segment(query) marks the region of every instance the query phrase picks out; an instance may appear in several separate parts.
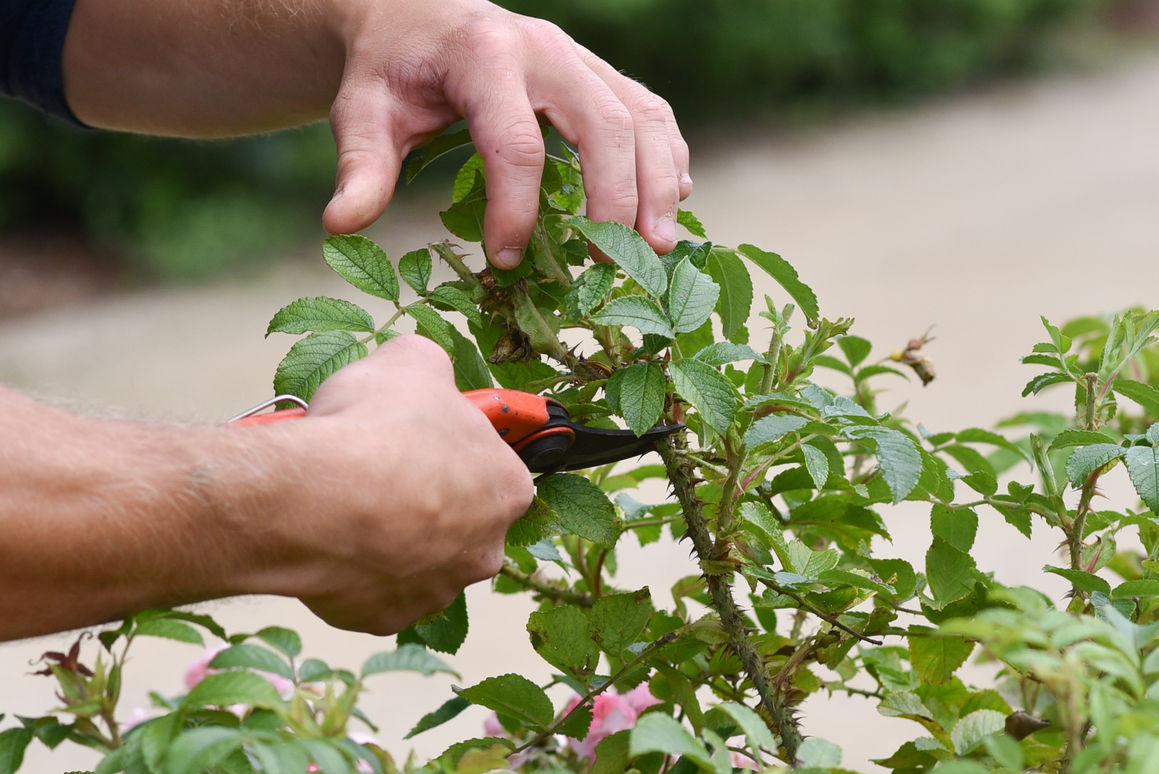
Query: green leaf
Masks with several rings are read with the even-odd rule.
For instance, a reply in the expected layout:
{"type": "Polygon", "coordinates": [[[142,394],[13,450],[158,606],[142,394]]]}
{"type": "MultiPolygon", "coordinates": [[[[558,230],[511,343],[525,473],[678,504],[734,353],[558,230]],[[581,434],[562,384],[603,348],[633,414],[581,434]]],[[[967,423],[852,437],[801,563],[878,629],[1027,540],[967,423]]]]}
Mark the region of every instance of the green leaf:
{"type": "Polygon", "coordinates": [[[735,702],[724,702],[713,709],[729,716],[744,734],[749,747],[755,752],[759,749],[763,749],[769,752],[776,753],[779,745],[776,738],[768,728],[763,719],[752,709],[742,704],[735,702]]]}
{"type": "Polygon", "coordinates": [[[423,303],[416,303],[403,307],[404,312],[415,320],[419,327],[419,331],[438,344],[450,355],[454,352],[455,343],[451,331],[452,325],[441,317],[440,313],[423,303]]]}
{"type": "Polygon", "coordinates": [[[166,757],[166,774],[200,774],[220,764],[242,745],[242,733],[236,729],[217,726],[205,726],[184,731],[173,742],[166,757]]]}
{"type": "Polygon", "coordinates": [[[840,765],[842,757],[842,749],[826,739],[818,737],[809,737],[802,742],[798,749],[797,766],[803,769],[831,769],[840,765]]]}
{"type": "Polygon", "coordinates": [[[845,429],[844,433],[850,437],[859,439],[868,438],[873,440],[876,446],[876,453],[882,474],[895,503],[904,499],[916,486],[921,477],[923,465],[922,456],[911,438],[897,430],[890,428],[875,426],[853,426],[845,429]]]}
{"type": "Polygon", "coordinates": [[[672,325],[665,314],[655,302],[643,296],[633,295],[614,299],[604,306],[602,310],[593,317],[593,322],[602,325],[631,326],[636,328],[643,334],[655,334],[671,339],[674,335],[672,325]]]}
{"type": "Polygon", "coordinates": [[[1046,565],[1043,570],[1050,573],[1055,574],[1067,579],[1075,588],[1089,593],[1097,591],[1109,596],[1111,592],[1110,584],[1104,579],[1092,573],[1074,569],[1057,567],[1046,565]]]}
{"type": "Polygon", "coordinates": [[[456,384],[461,391],[490,388],[494,385],[490,370],[473,342],[452,326],[448,331],[454,346],[451,356],[453,362],[456,384]]]}
{"type": "Polygon", "coordinates": [[[13,728],[0,733],[0,774],[12,774],[18,770],[22,764],[26,748],[31,743],[34,733],[31,728],[13,728]]]}
{"type": "Polygon", "coordinates": [[[470,133],[468,129],[464,128],[456,131],[440,134],[419,148],[412,157],[407,160],[406,167],[406,183],[412,182],[419,173],[433,162],[446,154],[458,149],[472,144],[470,133]]]}
{"type": "Polygon", "coordinates": [[[1127,450],[1125,462],[1131,481],[1139,495],[1153,513],[1159,514],[1159,448],[1153,447],[1136,446],[1127,450]]]}
{"type": "Polygon", "coordinates": [[[819,309],[816,296],[810,287],[800,281],[796,270],[778,254],[764,251],[752,245],[742,244],[736,250],[768,273],[789,295],[796,303],[812,324],[819,316],[819,309]]]}
{"type": "Polygon", "coordinates": [[[960,755],[964,755],[972,751],[982,742],[985,737],[1004,731],[1005,727],[1006,715],[999,711],[991,709],[979,709],[964,716],[955,724],[950,733],[955,752],[960,755]]]}
{"type": "Polygon", "coordinates": [[[438,614],[424,618],[399,634],[398,645],[418,642],[438,652],[454,654],[462,645],[466,638],[469,628],[469,617],[464,593],[461,592],[449,606],[438,614]]]}
{"type": "Polygon", "coordinates": [[[324,331],[339,330],[371,332],[376,328],[371,314],[357,305],[344,300],[327,297],[310,297],[297,299],[284,307],[276,313],[269,323],[266,335],[276,332],[299,334],[314,331],[324,331]]]}
{"type": "Polygon", "coordinates": [[[425,293],[432,276],[432,261],[429,248],[424,247],[404,254],[399,260],[398,270],[401,277],[413,290],[420,294],[425,293]]]}
{"type": "Polygon", "coordinates": [[[254,636],[258,638],[290,658],[296,658],[302,651],[302,642],[300,637],[294,630],[276,626],[269,626],[258,631],[254,636]]]}
{"type": "Polygon", "coordinates": [[[199,645],[204,645],[204,639],[196,629],[186,623],[168,618],[150,618],[139,622],[134,631],[135,635],[150,636],[199,645]]]}
{"type": "Polygon", "coordinates": [[[961,443],[983,443],[999,447],[1019,456],[1029,462],[1033,461],[1030,454],[1024,449],[997,433],[977,428],[970,428],[957,433],[955,437],[961,443]]]}
{"type": "Polygon", "coordinates": [[[594,639],[611,655],[618,658],[632,646],[637,644],[645,637],[644,633],[651,619],[653,611],[649,589],[646,587],[636,592],[625,592],[600,597],[587,612],[594,639]]]}
{"type": "Polygon", "coordinates": [[[369,294],[391,301],[399,300],[399,282],[393,266],[383,250],[371,240],[363,236],[351,234],[331,236],[325,242],[323,248],[323,258],[330,267],[351,284],[369,294]]]}
{"type": "MultiPolygon", "coordinates": [[[[363,769],[357,769],[340,745],[336,740],[312,739],[299,739],[310,761],[317,765],[322,774],[344,774],[348,772],[352,773],[363,769]]],[[[294,771],[298,769],[288,769],[271,770],[269,774],[285,771],[294,771]]]]}
{"type": "Polygon", "coordinates": [[[699,765],[712,769],[713,765],[711,756],[707,748],[675,719],[660,712],[652,712],[642,715],[630,732],[629,753],[630,757],[636,757],[649,753],[659,753],[669,756],[683,756],[699,765]]]}
{"type": "Polygon", "coordinates": [[[532,646],[544,660],[566,673],[576,676],[590,674],[598,665],[600,656],[598,647],[591,635],[588,619],[580,609],[573,605],[563,605],[558,607],[532,612],[527,623],[527,629],[532,646]]]}
{"type": "Polygon", "coordinates": [[[290,680],[294,680],[294,674],[289,663],[277,654],[265,648],[247,643],[237,643],[216,654],[210,662],[209,666],[216,669],[244,668],[256,670],[278,675],[290,680]]]}
{"type": "Polygon", "coordinates": [[[767,363],[765,357],[745,344],[739,344],[729,341],[719,341],[708,345],[694,355],[695,359],[702,361],[712,366],[716,367],[739,361],[748,360],[763,364],[767,363]]]}
{"type": "Polygon", "coordinates": [[[728,340],[742,344],[748,341],[748,320],[753,299],[753,287],[751,278],[743,262],[731,251],[715,247],[709,254],[705,268],[707,272],[721,289],[716,306],[716,311],[721,320],[723,334],[728,340]]]}
{"type": "Polygon", "coordinates": [[[707,234],[701,222],[692,212],[681,209],[677,210],[677,223],[685,228],[691,234],[701,239],[707,239],[707,234]]]}
{"type": "Polygon", "coordinates": [[[1072,486],[1079,488],[1083,486],[1087,479],[1094,471],[1103,467],[1114,460],[1124,457],[1128,450],[1116,444],[1099,443],[1078,448],[1073,452],[1067,460],[1066,467],[1067,476],[1072,486]]]}
{"type": "Polygon", "coordinates": [[[709,275],[702,272],[693,265],[689,258],[684,258],[673,271],[666,299],[668,312],[677,333],[687,333],[695,330],[707,321],[714,309],[721,289],[709,275]]]}
{"type": "Polygon", "coordinates": [[[836,342],[841,349],[850,365],[850,366],[855,367],[865,360],[870,353],[872,348],[872,343],[861,337],[853,335],[843,335],[836,338],[836,342]]]}
{"type": "Polygon", "coordinates": [[[309,401],[320,384],[337,370],[366,356],[368,348],[347,331],[330,331],[311,334],[293,345],[277,368],[274,380],[274,394],[292,394],[309,401]]]}
{"type": "Polygon", "coordinates": [[[778,441],[787,434],[798,430],[810,422],[807,418],[791,414],[770,414],[754,422],[745,433],[744,442],[748,447],[753,448],[778,441]]]}
{"type": "Polygon", "coordinates": [[[1052,440],[1048,448],[1051,452],[1061,449],[1079,446],[1086,446],[1098,444],[1115,444],[1114,439],[1104,433],[1092,431],[1068,429],[1057,434],[1052,440]]]}
{"type": "Polygon", "coordinates": [[[602,303],[613,287],[616,272],[614,266],[604,263],[595,263],[583,272],[573,284],[569,292],[569,305],[573,307],[578,317],[585,317],[602,303]]]}
{"type": "MultiPolygon", "coordinates": [[[[257,761],[263,772],[303,772],[308,770],[310,759],[302,740],[282,737],[269,740],[249,740],[246,749],[257,761]]],[[[350,766],[343,761],[343,768],[335,769],[336,772],[350,771],[350,766]]]]}
{"type": "Polygon", "coordinates": [[[667,276],[662,262],[645,240],[636,232],[623,224],[612,222],[596,223],[579,216],[569,219],[568,224],[576,228],[594,245],[632,278],[638,285],[656,299],[663,297],[667,284],[667,276]]]}
{"type": "Polygon", "coordinates": [[[909,639],[910,663],[918,676],[924,683],[939,685],[948,682],[953,675],[965,662],[973,650],[974,643],[961,637],[939,636],[932,630],[924,627],[912,627],[909,639]]]}
{"type": "Polygon", "coordinates": [[[931,531],[933,535],[942,539],[959,550],[968,553],[973,546],[978,527],[978,515],[968,508],[959,508],[953,509],[940,504],[935,504],[931,510],[931,531]]]}
{"type": "Polygon", "coordinates": [[[210,706],[218,706],[223,707],[235,704],[243,704],[268,709],[274,709],[283,706],[284,702],[271,682],[260,675],[245,671],[229,671],[209,674],[198,683],[181,702],[181,707],[186,710],[210,706]]]}
{"type": "Polygon", "coordinates": [[[549,510],[557,523],[565,530],[603,547],[612,547],[619,535],[620,527],[613,505],[602,490],[588,479],[578,475],[562,473],[555,473],[538,478],[536,482],[537,496],[549,510]]]}
{"type": "Polygon", "coordinates": [[[395,651],[380,652],[369,657],[364,664],[361,671],[362,677],[393,671],[403,671],[418,672],[426,677],[437,673],[445,673],[458,677],[458,673],[443,661],[418,644],[409,643],[400,645],[395,651]]]}
{"type": "Polygon", "coordinates": [[[1111,385],[1113,391],[1139,404],[1150,417],[1159,419],[1159,390],[1145,383],[1123,378],[1116,378],[1111,385]]]}
{"type": "Polygon", "coordinates": [[[811,444],[802,444],[801,449],[807,471],[819,490],[824,488],[829,476],[829,461],[824,451],[811,444]]]}
{"type": "Polygon", "coordinates": [[[980,579],[974,560],[970,555],[956,548],[941,538],[935,537],[926,555],[926,573],[930,588],[935,600],[942,602],[959,600],[972,592],[975,584],[980,579]]]}
{"type": "Polygon", "coordinates": [[[551,701],[540,687],[523,676],[516,674],[506,674],[486,679],[473,686],[463,689],[457,689],[456,693],[474,704],[484,706],[534,729],[541,730],[551,722],[554,712],[551,701]]]}
{"type": "Polygon", "coordinates": [[[450,283],[445,283],[431,290],[428,296],[428,301],[445,305],[464,315],[468,320],[477,324],[482,324],[482,317],[478,308],[471,298],[462,288],[450,283]]]}
{"type": "Polygon", "coordinates": [[[409,739],[421,733],[439,726],[458,716],[463,710],[472,705],[469,701],[459,696],[455,696],[447,701],[434,711],[423,716],[418,722],[406,735],[403,739],[409,739]]]}
{"type": "Polygon", "coordinates": [[[662,368],[659,364],[651,362],[638,362],[627,368],[617,371],[609,378],[606,390],[610,397],[614,391],[617,397],[613,409],[624,418],[627,426],[640,437],[655,425],[663,411],[667,389],[667,382],[662,368]]]}
{"type": "Polygon", "coordinates": [[[726,433],[734,418],[739,402],[739,398],[733,385],[724,375],[711,366],[695,359],[686,359],[670,364],[672,379],[676,392],[696,409],[704,423],[722,435],[726,433]]]}

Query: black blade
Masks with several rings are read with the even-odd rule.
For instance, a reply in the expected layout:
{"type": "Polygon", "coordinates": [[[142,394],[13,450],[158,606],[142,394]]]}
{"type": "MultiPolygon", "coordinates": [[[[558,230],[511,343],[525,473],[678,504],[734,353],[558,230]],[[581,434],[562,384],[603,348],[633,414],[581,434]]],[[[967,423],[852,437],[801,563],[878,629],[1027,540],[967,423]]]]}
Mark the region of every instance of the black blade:
{"type": "Polygon", "coordinates": [[[653,450],[655,441],[685,428],[684,424],[658,425],[639,437],[629,430],[610,430],[588,427],[572,423],[575,433],[575,441],[566,453],[560,470],[575,470],[593,467],[642,455],[653,450]]]}

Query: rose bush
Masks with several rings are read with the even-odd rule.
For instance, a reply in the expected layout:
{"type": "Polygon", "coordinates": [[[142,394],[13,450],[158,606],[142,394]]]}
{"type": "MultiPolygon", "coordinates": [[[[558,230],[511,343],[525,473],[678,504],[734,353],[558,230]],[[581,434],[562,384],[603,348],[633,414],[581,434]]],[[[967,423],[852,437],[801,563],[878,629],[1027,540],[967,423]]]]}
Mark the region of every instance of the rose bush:
{"type": "MultiPolygon", "coordinates": [[[[1159,753],[1159,648],[1159,425],[1158,312],[1141,310],[1044,326],[1044,339],[1023,361],[1036,370],[1023,395],[1072,390],[1074,412],[1025,411],[997,427],[934,432],[878,403],[886,379],[934,377],[925,337],[883,356],[843,318],[826,318],[812,290],[782,257],[752,245],[716,246],[689,212],[678,218],[692,237],[660,257],[626,226],[585,220],[578,160],[566,150],[545,165],[540,218],[522,266],[494,271],[460,245],[479,241],[486,200],[477,156],[460,170],[443,221],[456,240],[427,245],[392,260],[363,236],[328,239],[323,258],[356,288],[393,305],[384,325],[354,300],[301,298],[275,313],[267,332],[301,335],[275,373],[274,391],[309,399],[321,381],[408,325],[449,352],[460,389],[499,386],[552,394],[579,422],[643,432],[657,423],[682,422],[688,431],[657,442],[658,459],[538,477],[536,502],[507,534],[507,562],[493,584],[494,593],[530,595],[536,602],[525,632],[554,675],[544,685],[510,672],[457,688],[439,708],[416,720],[411,736],[443,724],[474,705],[495,713],[481,736],[456,743],[432,760],[415,760],[357,737],[358,697],[368,679],[396,670],[453,673],[441,656],[456,652],[469,632],[465,598],[397,635],[396,649],[373,656],[355,673],[302,655],[299,637],[282,627],[230,636],[205,615],[152,610],[102,634],[90,669],[78,650],[48,655],[47,673],[59,684],[61,710],[44,718],[20,718],[0,736],[0,774],[17,770],[28,743],[81,742],[106,754],[96,773],[326,771],[484,772],[490,770],[616,772],[841,771],[841,740],[812,737],[798,707],[815,693],[868,696],[884,715],[912,730],[911,738],[876,765],[893,772],[1144,772],[1159,753]],[[204,644],[203,631],[225,644],[184,697],[156,698],[158,714],[123,732],[118,720],[119,685],[130,645],[142,635],[204,644]],[[1045,529],[1057,535],[1062,551],[1042,576],[1066,579],[1071,591],[1061,599],[980,571],[972,554],[980,520],[1001,520],[1011,541],[1045,529]],[[650,588],[620,588],[617,551],[625,542],[681,541],[692,552],[687,575],[671,586],[672,606],[655,605],[650,588]],[[928,550],[918,567],[890,553],[884,512],[903,500],[928,509],[928,550]],[[752,271],[766,274],[781,290],[754,314],[752,271]],[[1100,498],[1102,482],[1121,475],[1133,494],[1116,502],[1100,498]],[[649,502],[640,483],[665,483],[672,496],[649,502]],[[959,671],[973,657],[993,666],[983,679],[959,671]],[[451,269],[452,279],[434,285],[436,259],[451,269]],[[614,261],[590,263],[590,244],[614,261]]],[[[415,169],[465,139],[452,135],[434,142],[415,169]]]]}

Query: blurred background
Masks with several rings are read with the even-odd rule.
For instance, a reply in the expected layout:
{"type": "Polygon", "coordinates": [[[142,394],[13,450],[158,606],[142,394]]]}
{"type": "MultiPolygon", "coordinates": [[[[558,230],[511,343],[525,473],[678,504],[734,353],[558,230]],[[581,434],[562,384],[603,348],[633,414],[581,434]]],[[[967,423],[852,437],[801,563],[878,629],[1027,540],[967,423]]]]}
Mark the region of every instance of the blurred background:
{"type": "MultiPolygon", "coordinates": [[[[933,431],[987,425],[1031,406],[1017,397],[1028,375],[1017,361],[1040,336],[1039,314],[1061,319],[1159,302],[1159,0],[570,0],[551,3],[506,0],[511,9],[553,19],[581,42],[671,101],[692,148],[695,191],[688,204],[720,244],[748,242],[782,253],[818,293],[824,315],[857,317],[855,332],[876,342],[876,358],[933,328],[928,352],[940,376],[930,387],[900,382],[881,406],[901,409],[933,431]]],[[[331,192],[334,150],[325,125],[232,142],[194,143],[75,130],[11,101],[0,101],[0,383],[82,410],[155,420],[217,422],[269,396],[272,372],[290,341],[261,338],[272,312],[300,295],[349,294],[320,262],[320,213],[331,192]]],[[[484,585],[472,588],[472,632],[456,664],[466,685],[507,670],[545,676],[526,643],[524,601],[492,595],[484,585]]],[[[468,712],[444,730],[400,742],[415,720],[447,698],[449,681],[389,676],[374,685],[365,709],[382,726],[378,737],[396,751],[435,755],[449,741],[478,733],[482,717],[468,712]]],[[[205,608],[235,630],[278,624],[302,629],[307,651],[350,666],[392,642],[329,630],[292,601],[262,598],[210,604],[205,608]]],[[[805,706],[806,731],[846,745],[846,766],[863,771],[919,730],[880,719],[867,701],[805,706]]],[[[450,170],[444,167],[399,190],[388,214],[368,232],[393,257],[444,235],[436,212],[447,204],[450,170]]],[[[63,650],[70,636],[0,646],[0,713],[35,714],[52,705],[50,685],[27,665],[43,650],[63,650]]],[[[997,518],[979,534],[988,549],[979,565],[1007,582],[1034,581],[1055,548],[1051,536],[1039,533],[1030,548],[997,518]]],[[[182,669],[199,651],[166,643],[147,646],[130,668],[127,703],[144,704],[147,689],[180,694],[182,669]]],[[[660,605],[672,580],[695,571],[683,548],[651,546],[620,561],[623,586],[650,585],[660,605]]],[[[921,563],[925,513],[900,507],[887,515],[895,538],[885,553],[921,563]]],[[[30,752],[25,771],[39,772],[91,765],[91,754],[30,752]]]]}

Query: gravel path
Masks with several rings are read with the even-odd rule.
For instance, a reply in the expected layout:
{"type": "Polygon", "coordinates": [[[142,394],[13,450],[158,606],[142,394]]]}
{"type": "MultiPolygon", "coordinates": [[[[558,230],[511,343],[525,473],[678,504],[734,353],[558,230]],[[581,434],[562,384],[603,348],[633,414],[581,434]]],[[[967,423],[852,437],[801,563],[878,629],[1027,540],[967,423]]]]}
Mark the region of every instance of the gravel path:
{"type": "MultiPolygon", "coordinates": [[[[751,137],[694,149],[696,192],[690,204],[718,243],[749,242],[785,255],[819,294],[824,315],[857,317],[855,331],[880,344],[879,357],[932,327],[935,340],[928,348],[940,376],[928,389],[911,383],[899,387],[882,407],[908,403],[907,412],[933,430],[983,425],[1030,406],[1017,397],[1028,373],[1017,361],[1040,336],[1039,314],[1057,320],[1159,302],[1159,57],[1149,55],[1110,71],[1017,85],[904,113],[863,116],[845,126],[784,137],[751,137]]],[[[313,258],[289,261],[273,274],[206,287],[126,295],[0,325],[0,382],[92,410],[150,418],[217,422],[265,396],[286,342],[261,339],[271,312],[299,295],[343,292],[313,258]]],[[[526,669],[525,606],[475,588],[471,635],[457,663],[467,685],[485,676],[526,669]]],[[[207,606],[236,630],[278,623],[302,629],[309,652],[351,666],[390,643],[321,627],[294,601],[261,598],[207,606]]],[[[866,702],[846,702],[832,709],[817,701],[804,708],[807,732],[846,743],[846,766],[871,771],[867,759],[890,755],[900,736],[917,730],[883,721],[866,702]]],[[[380,738],[401,751],[397,741],[416,718],[446,699],[446,682],[401,676],[376,680],[366,701],[367,713],[384,726],[380,738]]],[[[28,714],[51,705],[51,689],[42,678],[23,676],[36,653],[68,644],[62,636],[0,647],[4,712],[28,714]]],[[[1012,584],[1051,560],[1054,541],[1044,536],[1027,547],[1007,526],[984,526],[979,539],[988,549],[979,564],[1012,584]]],[[[441,234],[433,206],[404,194],[374,234],[394,256],[441,234]]],[[[128,702],[142,701],[146,685],[170,694],[181,691],[181,671],[196,649],[164,646],[143,650],[129,671],[128,702]]],[[[684,551],[649,548],[621,561],[624,585],[650,583],[661,601],[672,579],[694,571],[684,551]]],[[[906,521],[926,518],[919,509],[891,513],[895,554],[919,562],[925,548],[919,537],[907,541],[906,521]]],[[[479,732],[480,714],[466,713],[448,733],[421,735],[413,744],[424,754],[437,753],[446,741],[479,732]]],[[[47,771],[85,766],[92,757],[64,751],[51,757],[31,752],[24,770],[47,771]]],[[[782,304],[783,293],[764,287],[782,304]]]]}

